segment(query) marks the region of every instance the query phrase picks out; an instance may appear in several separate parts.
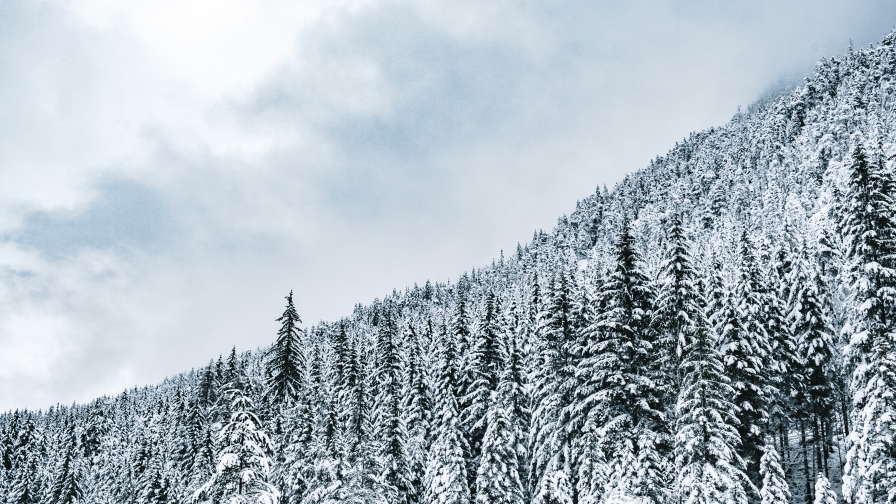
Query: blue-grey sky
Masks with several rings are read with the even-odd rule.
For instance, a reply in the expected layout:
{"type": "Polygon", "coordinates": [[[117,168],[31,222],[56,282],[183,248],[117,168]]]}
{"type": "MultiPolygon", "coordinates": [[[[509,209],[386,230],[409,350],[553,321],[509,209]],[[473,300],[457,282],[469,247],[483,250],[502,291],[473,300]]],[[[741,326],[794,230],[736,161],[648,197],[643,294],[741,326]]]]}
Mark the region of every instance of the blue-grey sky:
{"type": "Polygon", "coordinates": [[[0,410],[84,401],[203,364],[232,347],[249,350],[273,341],[284,297],[291,288],[306,325],[350,313],[353,305],[429,279],[444,281],[516,247],[603,184],[610,186],[692,132],[723,123],[780,80],[801,79],[820,57],[843,54],[851,38],[859,46],[877,41],[896,24],[896,4],[890,1],[555,1],[551,2],[367,0],[8,0],[0,3],[0,400],[0,410]]]}

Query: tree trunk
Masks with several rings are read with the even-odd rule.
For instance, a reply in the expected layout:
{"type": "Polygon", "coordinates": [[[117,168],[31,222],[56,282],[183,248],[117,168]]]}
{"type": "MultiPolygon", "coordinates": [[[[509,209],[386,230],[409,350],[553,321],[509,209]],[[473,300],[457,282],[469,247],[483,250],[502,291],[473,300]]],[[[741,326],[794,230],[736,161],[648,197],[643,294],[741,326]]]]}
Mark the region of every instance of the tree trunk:
{"type": "Polygon", "coordinates": [[[812,502],[811,482],[809,462],[809,459],[807,451],[807,441],[806,436],[805,421],[801,417],[799,423],[801,438],[801,449],[802,453],[805,482],[805,503],[808,503],[812,502]]]}

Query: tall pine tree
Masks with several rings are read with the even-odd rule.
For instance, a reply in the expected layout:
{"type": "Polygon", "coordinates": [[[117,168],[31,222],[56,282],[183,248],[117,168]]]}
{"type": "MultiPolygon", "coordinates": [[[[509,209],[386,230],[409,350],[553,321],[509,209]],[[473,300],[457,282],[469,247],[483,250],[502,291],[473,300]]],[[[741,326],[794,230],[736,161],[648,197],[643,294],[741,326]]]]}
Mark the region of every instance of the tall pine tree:
{"type": "Polygon", "coordinates": [[[852,382],[855,431],[851,435],[844,480],[844,491],[853,504],[873,504],[896,501],[896,362],[896,335],[893,330],[896,319],[896,212],[893,199],[894,181],[891,169],[885,164],[881,153],[875,150],[870,157],[859,140],[852,154],[848,193],[845,199],[841,228],[848,245],[853,267],[851,273],[857,308],[850,321],[848,346],[854,369],[852,382]]]}
{"type": "Polygon", "coordinates": [[[282,323],[276,341],[269,351],[267,363],[268,382],[267,395],[274,402],[288,407],[294,404],[302,392],[302,376],[304,372],[304,358],[299,335],[299,326],[301,320],[293,305],[292,290],[287,297],[287,304],[283,315],[276,320],[282,323]]]}

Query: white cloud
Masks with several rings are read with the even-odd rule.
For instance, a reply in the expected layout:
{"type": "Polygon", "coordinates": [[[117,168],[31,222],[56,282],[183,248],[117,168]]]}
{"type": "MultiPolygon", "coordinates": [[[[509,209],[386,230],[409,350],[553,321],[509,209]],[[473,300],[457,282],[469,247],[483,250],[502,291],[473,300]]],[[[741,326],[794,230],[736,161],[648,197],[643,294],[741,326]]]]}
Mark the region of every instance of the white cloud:
{"type": "Polygon", "coordinates": [[[42,407],[154,381],[227,352],[233,344],[245,350],[272,341],[283,296],[292,288],[306,323],[348,314],[353,305],[427,279],[445,280],[527,240],[534,228],[548,228],[581,197],[645,164],[691,131],[722,123],[780,77],[801,76],[823,54],[840,54],[851,37],[862,44],[880,39],[896,9],[887,2],[799,2],[786,5],[749,2],[578,2],[264,1],[164,1],[61,0],[40,4],[22,1],[0,3],[0,259],[0,408],[42,407]]]}

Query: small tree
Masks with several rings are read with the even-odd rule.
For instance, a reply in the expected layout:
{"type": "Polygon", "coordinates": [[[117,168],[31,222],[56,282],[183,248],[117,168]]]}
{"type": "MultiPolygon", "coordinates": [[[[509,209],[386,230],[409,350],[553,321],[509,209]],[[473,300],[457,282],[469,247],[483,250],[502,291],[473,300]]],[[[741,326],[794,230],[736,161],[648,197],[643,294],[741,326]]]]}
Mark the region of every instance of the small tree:
{"type": "Polygon", "coordinates": [[[780,459],[776,450],[773,445],[767,444],[764,448],[764,453],[760,461],[760,475],[762,479],[762,487],[760,491],[761,504],[787,504],[791,496],[786,480],[784,472],[780,464],[780,459]]]}
{"type": "Polygon", "coordinates": [[[232,389],[227,392],[231,399],[231,416],[229,421],[220,432],[218,441],[220,448],[217,458],[218,462],[215,472],[209,480],[193,494],[192,502],[210,502],[232,504],[278,504],[279,492],[271,485],[267,483],[271,462],[269,454],[272,449],[271,442],[260,426],[260,422],[255,413],[252,401],[240,389],[232,389]]]}
{"type": "Polygon", "coordinates": [[[816,479],[814,504],[837,504],[837,497],[835,492],[831,489],[829,480],[825,477],[823,473],[819,473],[816,479]]]}

